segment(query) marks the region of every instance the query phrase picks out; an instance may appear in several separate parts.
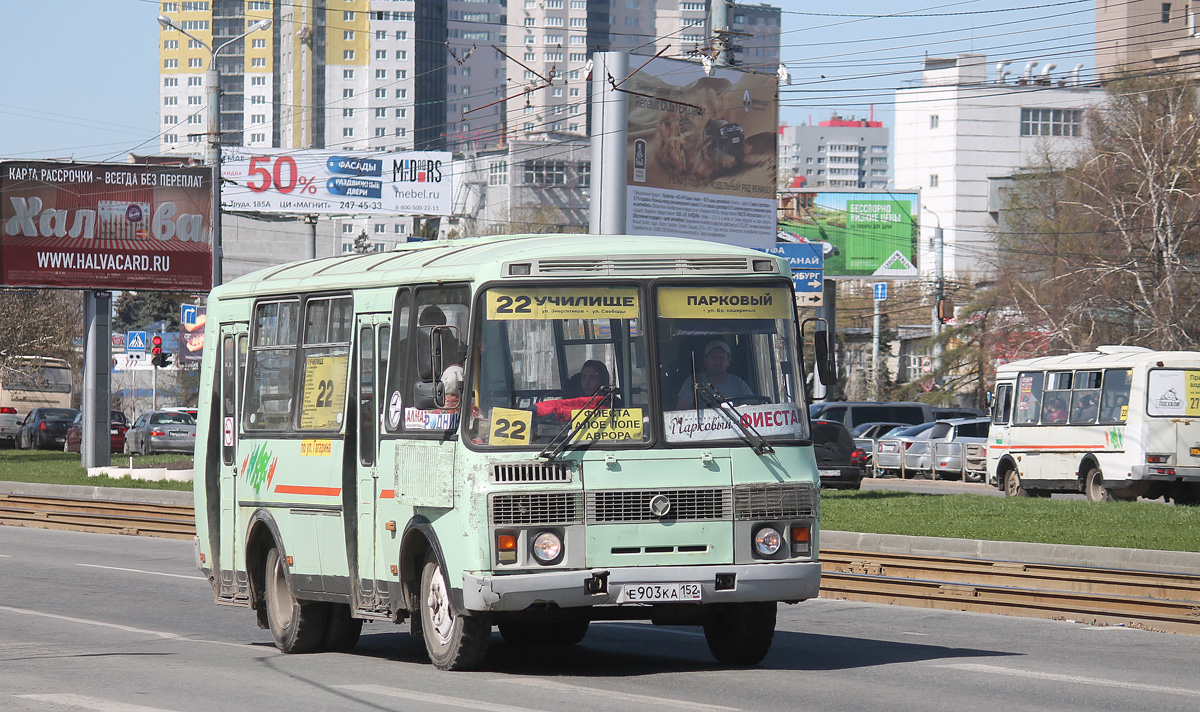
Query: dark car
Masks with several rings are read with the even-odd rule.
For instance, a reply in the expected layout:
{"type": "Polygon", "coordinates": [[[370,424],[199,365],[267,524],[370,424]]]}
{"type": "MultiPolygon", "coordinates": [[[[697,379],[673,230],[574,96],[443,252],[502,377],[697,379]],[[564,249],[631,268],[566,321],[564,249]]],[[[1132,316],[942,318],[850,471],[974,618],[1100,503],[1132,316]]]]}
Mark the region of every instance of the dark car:
{"type": "Polygon", "coordinates": [[[80,412],[69,408],[36,408],[26,416],[17,434],[17,447],[21,449],[34,449],[61,448],[65,440],[66,432],[71,423],[80,412]]]}
{"type": "MultiPolygon", "coordinates": [[[[112,410],[110,417],[110,452],[122,452],[125,444],[125,434],[128,428],[128,421],[124,413],[118,410],[112,410]]],[[[63,450],[67,452],[80,452],[82,436],[82,413],[79,413],[66,432],[63,450]]]]}
{"type": "Polygon", "coordinates": [[[857,447],[849,431],[839,423],[828,421],[814,421],[812,424],[814,451],[822,487],[837,488],[860,489],[865,470],[867,455],[865,451],[857,447]]]}
{"type": "Polygon", "coordinates": [[[151,454],[155,452],[175,452],[191,454],[194,450],[196,437],[196,421],[189,413],[174,411],[153,411],[140,415],[126,433],[125,452],[132,454],[151,454]]]}

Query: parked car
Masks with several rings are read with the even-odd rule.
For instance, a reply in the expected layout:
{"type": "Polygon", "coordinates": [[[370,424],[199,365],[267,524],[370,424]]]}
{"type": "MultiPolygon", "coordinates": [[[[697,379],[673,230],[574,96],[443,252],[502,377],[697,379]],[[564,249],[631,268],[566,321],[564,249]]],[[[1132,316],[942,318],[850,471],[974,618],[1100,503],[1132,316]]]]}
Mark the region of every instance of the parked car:
{"type": "Polygon", "coordinates": [[[860,489],[865,472],[866,454],[862,449],[857,447],[848,430],[839,423],[828,421],[813,421],[812,426],[814,452],[822,487],[837,488],[860,489]]]}
{"type": "Polygon", "coordinates": [[[945,420],[982,417],[986,414],[976,408],[961,407],[932,407],[934,420],[945,420]]]}
{"type": "Polygon", "coordinates": [[[194,419],[198,418],[198,409],[194,407],[165,407],[158,409],[162,412],[187,413],[194,419]]]}
{"type": "Polygon", "coordinates": [[[156,452],[175,452],[191,454],[194,450],[196,434],[196,421],[189,413],[168,411],[152,411],[140,415],[126,433],[124,451],[130,454],[152,454],[156,452]]]}
{"type": "Polygon", "coordinates": [[[0,408],[0,442],[5,443],[11,446],[15,446],[17,435],[23,419],[17,412],[15,408],[7,406],[0,408]]]}
{"type": "MultiPolygon", "coordinates": [[[[123,452],[125,442],[125,434],[128,428],[128,421],[124,413],[118,410],[111,410],[110,415],[110,452],[123,452]]],[[[83,424],[83,414],[79,413],[67,430],[64,443],[64,451],[71,452],[81,452],[81,447],[83,424]]]]}
{"type": "Polygon", "coordinates": [[[943,434],[931,436],[933,479],[961,479],[965,481],[982,481],[986,473],[986,464],[979,461],[978,455],[969,458],[968,444],[986,444],[990,419],[985,417],[978,417],[938,421],[938,430],[947,425],[943,434]]]}
{"type": "Polygon", "coordinates": [[[64,442],[67,428],[80,411],[68,408],[35,408],[24,418],[17,435],[17,447],[21,449],[36,449],[61,448],[64,442]]]}
{"type": "Polygon", "coordinates": [[[908,451],[919,442],[918,452],[927,452],[927,443],[928,433],[936,423],[928,422],[891,433],[877,441],[873,461],[873,471],[875,477],[894,475],[902,478],[907,476],[906,465],[908,451]]]}
{"type": "Polygon", "coordinates": [[[917,402],[819,402],[810,405],[809,412],[811,420],[823,420],[839,422],[851,429],[861,424],[871,422],[897,422],[915,425],[933,421],[934,417],[932,408],[928,404],[917,402]]]}
{"type": "Polygon", "coordinates": [[[855,441],[856,445],[867,453],[869,463],[874,452],[876,442],[882,437],[895,430],[911,427],[911,424],[895,422],[867,422],[850,429],[851,434],[855,441]]]}

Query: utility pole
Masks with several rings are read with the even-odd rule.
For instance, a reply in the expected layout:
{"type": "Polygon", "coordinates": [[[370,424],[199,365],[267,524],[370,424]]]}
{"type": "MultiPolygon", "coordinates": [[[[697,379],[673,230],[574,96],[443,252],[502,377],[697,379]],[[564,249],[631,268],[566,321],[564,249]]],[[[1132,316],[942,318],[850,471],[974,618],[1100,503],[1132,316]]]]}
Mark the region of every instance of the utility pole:
{"type": "Polygon", "coordinates": [[[728,66],[732,64],[731,57],[732,36],[728,13],[729,7],[727,0],[713,0],[711,8],[711,15],[714,49],[716,53],[714,58],[715,64],[728,66]]]}
{"type": "Polygon", "coordinates": [[[317,255],[317,225],[319,217],[317,214],[303,216],[304,223],[310,226],[310,240],[309,259],[316,259],[317,255]]]}
{"type": "Polygon", "coordinates": [[[940,224],[940,217],[926,206],[926,211],[933,215],[936,221],[933,235],[934,279],[934,301],[931,324],[933,337],[932,355],[934,374],[940,374],[942,365],[941,358],[943,350],[941,341],[942,323],[941,314],[942,302],[944,298],[944,239],[943,230],[940,224]]]}

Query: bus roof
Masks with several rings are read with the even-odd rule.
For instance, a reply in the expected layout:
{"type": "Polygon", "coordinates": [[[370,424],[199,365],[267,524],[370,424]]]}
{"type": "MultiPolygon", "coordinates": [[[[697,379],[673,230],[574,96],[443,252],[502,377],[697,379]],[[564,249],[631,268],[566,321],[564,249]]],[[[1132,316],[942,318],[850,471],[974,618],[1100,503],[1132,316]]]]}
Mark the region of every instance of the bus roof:
{"type": "Polygon", "coordinates": [[[527,234],[404,243],[387,252],[329,257],[270,267],[235,279],[219,287],[213,295],[224,298],[301,290],[315,291],[433,280],[483,281],[508,276],[505,266],[514,263],[529,264],[528,277],[594,277],[707,276],[745,274],[763,276],[791,274],[785,259],[750,249],[685,238],[612,235],[564,234],[527,234]],[[766,260],[775,265],[772,272],[755,271],[753,262],[766,260]]]}
{"type": "Polygon", "coordinates": [[[1140,347],[1128,346],[1099,346],[1096,351],[1034,358],[1014,361],[997,368],[997,375],[1023,370],[1065,370],[1098,368],[1132,368],[1140,364],[1161,362],[1165,365],[1191,365],[1200,366],[1200,351],[1156,351],[1140,347]]]}

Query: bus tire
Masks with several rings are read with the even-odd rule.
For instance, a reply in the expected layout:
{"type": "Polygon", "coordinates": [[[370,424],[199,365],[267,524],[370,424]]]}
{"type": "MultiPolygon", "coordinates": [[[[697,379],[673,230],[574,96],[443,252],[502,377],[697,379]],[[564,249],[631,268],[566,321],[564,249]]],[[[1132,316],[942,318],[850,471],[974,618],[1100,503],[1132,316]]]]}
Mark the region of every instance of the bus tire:
{"type": "Polygon", "coordinates": [[[283,653],[298,654],[314,652],[320,649],[325,638],[329,607],[326,603],[297,600],[288,583],[285,562],[277,547],[272,547],[267,555],[265,565],[265,595],[268,623],[275,644],[283,653]]]}
{"type": "Polygon", "coordinates": [[[717,661],[725,665],[738,666],[752,666],[762,661],[769,651],[773,639],[778,605],[774,602],[747,603],[715,604],[703,624],[705,638],[711,653],[717,661]]]}
{"type": "Polygon", "coordinates": [[[1113,498],[1111,494],[1103,485],[1103,476],[1101,470],[1097,467],[1093,467],[1086,473],[1084,490],[1088,500],[1094,502],[1103,502],[1112,501],[1113,498]]]}
{"type": "Polygon", "coordinates": [[[1018,473],[1015,468],[1006,470],[1003,474],[1002,479],[1003,489],[1006,497],[1028,497],[1029,493],[1023,486],[1018,473]]]}
{"type": "Polygon", "coordinates": [[[351,608],[348,604],[333,603],[328,605],[329,611],[322,648],[327,651],[334,652],[349,652],[355,648],[359,640],[364,621],[352,617],[351,608]]]}
{"type": "Polygon", "coordinates": [[[1196,506],[1200,505],[1200,484],[1194,483],[1177,483],[1171,492],[1170,498],[1175,505],[1180,506],[1196,506]]]}
{"type": "Polygon", "coordinates": [[[467,670],[479,665],[486,656],[491,634],[491,619],[485,615],[462,615],[454,609],[450,596],[450,589],[436,558],[430,554],[426,559],[422,572],[419,603],[422,635],[429,658],[436,668],[450,671],[467,670]]]}

